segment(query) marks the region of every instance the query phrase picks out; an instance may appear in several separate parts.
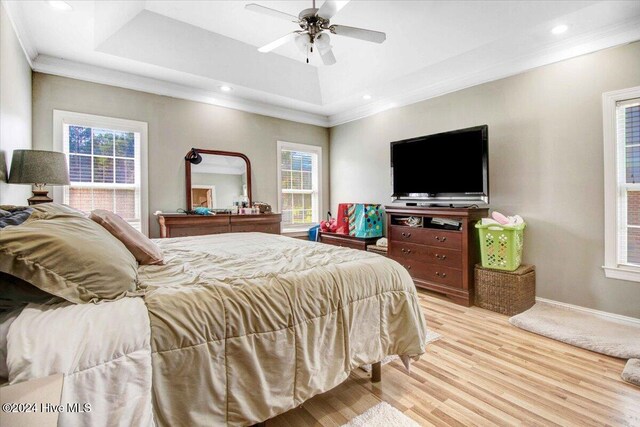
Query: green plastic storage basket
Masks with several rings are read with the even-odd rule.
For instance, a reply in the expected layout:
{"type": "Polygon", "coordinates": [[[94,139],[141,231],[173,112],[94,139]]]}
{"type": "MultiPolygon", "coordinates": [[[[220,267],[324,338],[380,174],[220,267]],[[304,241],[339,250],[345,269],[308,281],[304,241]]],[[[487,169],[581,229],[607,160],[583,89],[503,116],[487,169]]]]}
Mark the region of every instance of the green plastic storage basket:
{"type": "Polygon", "coordinates": [[[497,224],[483,225],[479,221],[475,226],[479,230],[479,234],[482,266],[486,268],[510,271],[514,271],[520,266],[522,258],[523,240],[524,231],[526,224],[512,225],[495,225],[497,224]]]}

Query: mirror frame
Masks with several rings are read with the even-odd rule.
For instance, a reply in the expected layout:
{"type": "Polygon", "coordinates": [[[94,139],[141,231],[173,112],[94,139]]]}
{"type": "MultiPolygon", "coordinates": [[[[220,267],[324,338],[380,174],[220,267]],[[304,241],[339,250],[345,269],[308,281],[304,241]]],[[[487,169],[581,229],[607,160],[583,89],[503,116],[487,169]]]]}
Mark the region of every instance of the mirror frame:
{"type": "Polygon", "coordinates": [[[238,157],[242,158],[246,162],[247,186],[247,195],[249,200],[249,204],[252,205],[251,173],[251,164],[249,158],[245,155],[241,153],[216,150],[199,149],[194,148],[185,155],[186,190],[187,208],[187,212],[192,212],[192,199],[191,194],[192,190],[191,173],[191,162],[186,158],[194,151],[199,154],[205,154],[238,157]]]}

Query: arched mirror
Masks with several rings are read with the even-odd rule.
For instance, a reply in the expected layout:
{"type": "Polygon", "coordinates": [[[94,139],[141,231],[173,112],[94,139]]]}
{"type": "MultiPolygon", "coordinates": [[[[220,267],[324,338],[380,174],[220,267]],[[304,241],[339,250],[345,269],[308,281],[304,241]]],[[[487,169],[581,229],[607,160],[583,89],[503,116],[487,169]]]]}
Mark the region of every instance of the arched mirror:
{"type": "Polygon", "coordinates": [[[236,206],[251,206],[251,168],[249,159],[242,153],[200,149],[192,148],[185,157],[187,210],[192,211],[198,206],[220,211],[232,210],[236,206]]]}

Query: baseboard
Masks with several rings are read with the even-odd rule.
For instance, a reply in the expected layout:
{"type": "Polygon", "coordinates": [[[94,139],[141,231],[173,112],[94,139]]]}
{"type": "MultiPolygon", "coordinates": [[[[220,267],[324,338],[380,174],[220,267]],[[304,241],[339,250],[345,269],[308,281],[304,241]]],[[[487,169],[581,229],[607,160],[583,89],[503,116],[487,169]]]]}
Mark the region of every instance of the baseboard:
{"type": "Polygon", "coordinates": [[[584,307],[561,302],[538,297],[536,297],[536,301],[558,306],[574,310],[592,314],[597,316],[604,317],[627,322],[635,323],[640,325],[640,319],[638,318],[616,314],[584,307]]]}

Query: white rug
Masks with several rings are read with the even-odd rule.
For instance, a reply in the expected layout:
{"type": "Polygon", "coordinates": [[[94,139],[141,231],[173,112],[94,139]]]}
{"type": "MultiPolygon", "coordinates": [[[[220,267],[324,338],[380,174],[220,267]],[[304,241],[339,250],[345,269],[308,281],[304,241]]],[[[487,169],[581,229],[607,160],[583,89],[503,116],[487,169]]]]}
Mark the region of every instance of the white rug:
{"type": "Polygon", "coordinates": [[[630,359],[624,372],[623,379],[636,385],[640,385],[640,353],[640,325],[619,320],[609,319],[559,306],[538,302],[530,309],[509,319],[510,323],[523,329],[563,342],[603,354],[624,359],[630,359]]]}
{"type": "Polygon", "coordinates": [[[381,402],[360,415],[341,427],[421,427],[418,423],[405,415],[401,412],[385,402],[381,402]]]}
{"type": "MultiPolygon", "coordinates": [[[[426,344],[436,341],[442,338],[442,336],[436,332],[428,331],[426,337],[426,344]]],[[[399,355],[389,355],[382,359],[381,362],[382,365],[385,365],[395,360],[399,359],[399,355]]],[[[360,367],[362,369],[367,372],[371,372],[371,365],[367,364],[360,367]]]]}

